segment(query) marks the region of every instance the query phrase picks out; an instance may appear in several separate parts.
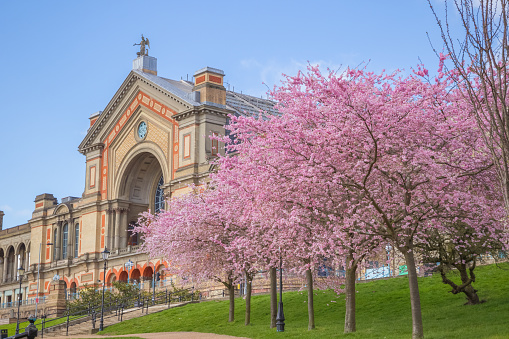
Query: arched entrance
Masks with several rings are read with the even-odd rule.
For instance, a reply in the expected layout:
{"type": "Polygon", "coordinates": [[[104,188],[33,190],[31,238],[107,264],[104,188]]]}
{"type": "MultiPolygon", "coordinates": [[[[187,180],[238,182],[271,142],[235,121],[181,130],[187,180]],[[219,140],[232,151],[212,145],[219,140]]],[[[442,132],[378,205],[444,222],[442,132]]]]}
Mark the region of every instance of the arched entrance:
{"type": "Polygon", "coordinates": [[[148,210],[154,211],[164,207],[164,185],[166,176],[162,173],[167,173],[164,153],[155,146],[156,150],[140,149],[132,152],[126,156],[119,167],[118,171],[119,175],[116,181],[113,197],[115,201],[112,206],[114,211],[111,222],[112,226],[109,231],[110,247],[114,249],[117,248],[124,248],[128,246],[135,246],[139,244],[139,237],[132,232],[134,223],[138,220],[139,214],[148,210]]]}
{"type": "Polygon", "coordinates": [[[150,267],[146,267],[143,272],[143,280],[145,281],[149,280],[152,280],[153,275],[153,271],[152,267],[148,266],[150,267]]]}
{"type": "Polygon", "coordinates": [[[117,280],[117,279],[115,274],[111,274],[109,278],[108,283],[110,285],[117,280]]]}
{"type": "Polygon", "coordinates": [[[76,299],[77,297],[77,286],[75,282],[72,282],[70,286],[70,298],[72,299],[76,299]]]}
{"type": "Polygon", "coordinates": [[[123,282],[127,283],[128,279],[128,273],[126,271],[122,271],[119,276],[119,282],[123,282]]]}
{"type": "Polygon", "coordinates": [[[131,282],[135,282],[135,280],[138,284],[140,280],[140,273],[139,269],[134,269],[131,273],[131,282]]]}

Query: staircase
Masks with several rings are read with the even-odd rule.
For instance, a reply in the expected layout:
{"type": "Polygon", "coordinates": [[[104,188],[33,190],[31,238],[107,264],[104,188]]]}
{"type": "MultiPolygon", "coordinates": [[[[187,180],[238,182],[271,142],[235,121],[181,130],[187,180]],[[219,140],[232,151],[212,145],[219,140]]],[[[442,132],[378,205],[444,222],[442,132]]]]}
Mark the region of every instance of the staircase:
{"type": "MultiPolygon", "coordinates": [[[[168,305],[158,304],[143,309],[138,307],[124,310],[122,316],[122,321],[140,317],[149,314],[160,312],[168,309],[168,305]]],[[[98,314],[95,323],[95,329],[93,329],[93,325],[90,318],[86,321],[70,326],[69,325],[68,336],[73,336],[90,334],[98,332],[100,321],[100,314],[98,314]]],[[[44,330],[44,338],[61,337],[67,335],[66,323],[58,325],[44,330]]],[[[116,324],[120,322],[120,315],[116,315],[115,312],[104,315],[104,328],[116,324]]],[[[176,303],[172,303],[170,307],[171,308],[182,306],[191,302],[187,300],[186,302],[176,303]]],[[[41,333],[39,329],[38,337],[41,337],[41,333]]]]}

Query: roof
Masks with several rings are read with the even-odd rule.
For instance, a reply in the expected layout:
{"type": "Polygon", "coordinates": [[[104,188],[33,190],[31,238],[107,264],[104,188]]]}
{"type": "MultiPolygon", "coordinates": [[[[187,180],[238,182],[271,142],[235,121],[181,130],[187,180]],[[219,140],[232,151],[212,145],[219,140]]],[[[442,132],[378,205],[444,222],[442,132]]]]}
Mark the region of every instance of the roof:
{"type": "Polygon", "coordinates": [[[231,91],[226,91],[226,102],[227,108],[234,110],[240,115],[247,116],[251,116],[258,117],[260,112],[265,112],[271,115],[279,115],[277,111],[274,108],[275,102],[270,100],[259,98],[244,94],[238,93],[231,91]]]}
{"type": "MultiPolygon", "coordinates": [[[[198,101],[199,97],[198,93],[193,91],[194,83],[184,80],[179,81],[165,78],[136,69],[133,69],[122,85],[101,114],[98,117],[98,121],[91,126],[86,136],[80,145],[79,150],[83,153],[85,148],[91,146],[91,142],[103,127],[103,123],[108,119],[121,97],[126,93],[125,89],[129,87],[137,77],[142,79],[150,83],[171,95],[182,100],[182,102],[191,107],[197,107],[205,104],[198,101]]],[[[238,116],[251,116],[258,117],[261,112],[266,112],[271,115],[280,115],[274,108],[275,102],[269,100],[231,91],[226,91],[226,108],[235,111],[238,116]]]]}
{"type": "Polygon", "coordinates": [[[185,81],[176,81],[160,77],[149,73],[143,72],[139,70],[133,70],[131,71],[141,76],[147,80],[185,101],[189,104],[195,106],[201,105],[201,103],[194,100],[194,96],[192,93],[193,85],[187,86],[189,83],[185,81]]]}

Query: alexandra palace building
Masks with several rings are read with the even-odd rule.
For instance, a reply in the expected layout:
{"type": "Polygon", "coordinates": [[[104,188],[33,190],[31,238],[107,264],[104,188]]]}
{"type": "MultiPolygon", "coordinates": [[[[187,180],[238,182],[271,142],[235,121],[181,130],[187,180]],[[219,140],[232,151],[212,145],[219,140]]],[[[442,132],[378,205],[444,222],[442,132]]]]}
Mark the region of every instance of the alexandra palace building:
{"type": "Polygon", "coordinates": [[[106,247],[110,252],[105,282],[128,281],[142,283],[150,279],[157,273],[157,280],[169,279],[171,272],[163,259],[149,258],[146,253],[139,252],[140,240],[131,230],[140,213],[149,210],[157,212],[164,208],[167,199],[186,192],[189,184],[201,184],[213,169],[212,161],[221,150],[221,145],[207,137],[214,134],[225,135],[224,127],[230,114],[259,114],[260,110],[273,112],[273,102],[227,90],[223,85],[224,72],[219,69],[206,67],[194,72],[194,81],[168,79],[157,75],[157,58],[143,54],[134,59],[132,69],[104,110],[91,115],[89,130],[78,149],[86,158],[86,172],[82,197],[65,197],[60,200],[48,193],[36,195],[32,217],[26,224],[1,230],[3,214],[0,210],[0,318],[8,317],[20,293],[24,304],[32,304],[36,298],[43,300],[50,292],[51,282],[55,279],[65,281],[67,293],[74,293],[83,286],[104,281],[101,253],[106,247]],[[17,270],[20,265],[26,269],[20,292],[17,270]],[[124,265],[130,260],[132,267],[124,265]]]}

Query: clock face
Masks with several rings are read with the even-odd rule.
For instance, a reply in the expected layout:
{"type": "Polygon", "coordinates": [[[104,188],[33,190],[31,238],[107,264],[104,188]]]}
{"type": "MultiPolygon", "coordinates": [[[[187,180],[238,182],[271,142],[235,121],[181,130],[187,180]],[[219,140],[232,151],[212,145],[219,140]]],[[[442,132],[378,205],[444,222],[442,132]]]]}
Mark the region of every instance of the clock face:
{"type": "Polygon", "coordinates": [[[138,136],[140,139],[144,139],[147,133],[147,126],[145,122],[141,122],[138,127],[138,136]]]}

